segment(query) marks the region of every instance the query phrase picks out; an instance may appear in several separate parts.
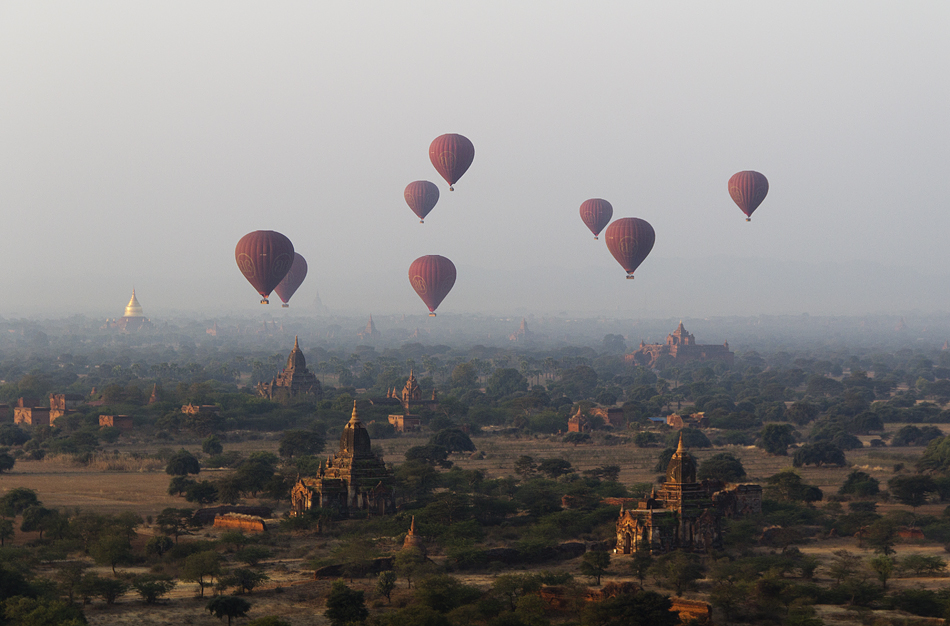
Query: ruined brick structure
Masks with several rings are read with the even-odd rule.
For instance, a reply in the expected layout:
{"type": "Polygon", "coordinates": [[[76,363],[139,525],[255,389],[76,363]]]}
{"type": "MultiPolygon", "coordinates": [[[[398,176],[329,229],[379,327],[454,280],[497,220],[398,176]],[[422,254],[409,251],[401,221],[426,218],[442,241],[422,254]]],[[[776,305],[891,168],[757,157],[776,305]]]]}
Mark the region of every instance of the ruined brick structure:
{"type": "Polygon", "coordinates": [[[369,320],[365,328],[360,332],[356,334],[360,341],[371,342],[380,339],[381,333],[376,328],[371,315],[370,314],[369,320]]]}
{"type": "Polygon", "coordinates": [[[685,448],[681,434],[678,446],[669,463],[664,483],[659,490],[654,489],[647,499],[638,503],[636,509],[627,509],[623,505],[617,523],[617,536],[616,553],[629,554],[645,548],[655,555],[677,549],[707,552],[722,545],[721,519],[725,516],[731,517],[761,512],[761,487],[757,485],[739,485],[729,488],[716,481],[696,482],[696,461],[685,448]]]}
{"type": "Polygon", "coordinates": [[[133,418],[129,415],[99,415],[99,424],[100,428],[105,427],[115,427],[124,432],[131,432],[133,429],[133,418]]]}
{"type": "Polygon", "coordinates": [[[295,336],[295,343],[284,370],[268,383],[258,383],[257,388],[258,395],[267,399],[284,402],[302,395],[310,396],[318,400],[322,395],[322,388],[318,379],[307,367],[305,358],[299,346],[298,340],[295,336]]]}
{"type": "Polygon", "coordinates": [[[701,345],[695,343],[695,337],[685,329],[681,321],[676,330],[667,337],[665,344],[646,344],[641,340],[638,350],[625,356],[626,362],[649,367],[655,367],[662,361],[679,362],[695,360],[704,361],[711,360],[720,361],[731,365],[735,355],[729,350],[728,341],[721,345],[701,345]]]}
{"type": "Polygon", "coordinates": [[[421,419],[418,415],[410,414],[400,415],[394,414],[388,416],[388,422],[394,427],[395,431],[400,433],[413,432],[417,432],[421,430],[421,419]]]}
{"type": "Polygon", "coordinates": [[[417,381],[411,369],[409,377],[401,392],[397,392],[395,388],[391,389],[387,394],[387,398],[396,399],[401,403],[405,411],[422,408],[433,411],[438,409],[438,402],[436,393],[433,389],[430,399],[423,399],[422,394],[422,390],[417,381]]]}
{"type": "Polygon", "coordinates": [[[590,424],[580,408],[578,408],[577,412],[568,419],[568,432],[579,432],[577,433],[589,432],[591,428],[590,424]]]}
{"type": "Polygon", "coordinates": [[[365,510],[374,514],[387,514],[395,512],[394,478],[392,470],[387,467],[381,458],[372,451],[369,434],[360,419],[354,402],[352,415],[341,436],[339,450],[335,456],[328,458],[316,476],[300,478],[291,490],[291,515],[299,515],[313,508],[335,508],[344,513],[350,510],[365,510]]]}
{"type": "Polygon", "coordinates": [[[235,513],[227,513],[215,516],[213,524],[215,528],[231,529],[251,533],[261,533],[266,531],[266,525],[264,519],[258,516],[247,515],[235,513]]]}

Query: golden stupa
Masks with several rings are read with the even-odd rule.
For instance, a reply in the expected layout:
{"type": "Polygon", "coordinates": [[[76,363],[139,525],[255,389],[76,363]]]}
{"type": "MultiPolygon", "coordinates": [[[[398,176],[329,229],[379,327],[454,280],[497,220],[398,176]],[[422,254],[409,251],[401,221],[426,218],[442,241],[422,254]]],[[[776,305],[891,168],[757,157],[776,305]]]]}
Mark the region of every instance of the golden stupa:
{"type": "Polygon", "coordinates": [[[125,308],[124,318],[139,318],[144,317],[143,310],[135,295],[135,290],[133,287],[132,296],[128,304],[125,308]]]}

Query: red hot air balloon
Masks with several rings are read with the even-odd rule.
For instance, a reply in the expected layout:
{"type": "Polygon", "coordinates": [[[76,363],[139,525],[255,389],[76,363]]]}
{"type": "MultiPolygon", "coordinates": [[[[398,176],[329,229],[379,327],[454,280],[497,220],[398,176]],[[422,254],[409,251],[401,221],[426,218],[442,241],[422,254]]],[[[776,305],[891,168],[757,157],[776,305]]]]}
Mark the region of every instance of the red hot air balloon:
{"type": "Polygon", "coordinates": [[[409,279],[413,288],[427,306],[432,317],[436,316],[435,311],[443,300],[451,290],[456,280],[456,269],[453,263],[447,258],[437,255],[428,255],[417,258],[409,267],[409,279]]]}
{"type": "Polygon", "coordinates": [[[769,185],[767,178],[761,173],[754,171],[742,171],[735,174],[729,179],[728,189],[732,198],[746,216],[746,221],[751,221],[751,215],[763,201],[768,193],[769,185]]]}
{"type": "Polygon", "coordinates": [[[308,269],[307,263],[303,256],[295,252],[294,259],[290,269],[278,285],[274,288],[274,292],[277,294],[283,303],[281,308],[289,308],[288,302],[300,286],[306,277],[308,269]]]}
{"type": "Polygon", "coordinates": [[[582,220],[594,235],[595,240],[598,239],[598,235],[607,225],[612,217],[613,213],[612,205],[608,201],[596,198],[587,200],[580,205],[580,215],[582,220]]]}
{"type": "Polygon", "coordinates": [[[606,230],[605,239],[608,250],[626,271],[628,279],[634,279],[633,273],[636,269],[650,253],[655,243],[655,232],[652,226],[644,220],[637,218],[621,218],[610,224],[606,230]]]}
{"type": "Polygon", "coordinates": [[[240,270],[262,297],[261,304],[268,304],[268,296],[281,281],[291,268],[294,260],[294,250],[292,242],[283,234],[273,231],[254,231],[241,238],[235,249],[235,258],[240,270]]]}
{"type": "Polygon", "coordinates": [[[439,190],[436,185],[428,181],[420,181],[411,182],[405,189],[404,197],[411,210],[420,218],[420,223],[424,223],[424,219],[429,212],[434,208],[439,199],[439,190]]]}
{"type": "Polygon", "coordinates": [[[454,190],[453,186],[469,168],[475,156],[475,150],[471,141],[462,135],[456,134],[446,134],[436,138],[430,145],[429,150],[430,160],[437,171],[449,184],[450,191],[454,190]]]}

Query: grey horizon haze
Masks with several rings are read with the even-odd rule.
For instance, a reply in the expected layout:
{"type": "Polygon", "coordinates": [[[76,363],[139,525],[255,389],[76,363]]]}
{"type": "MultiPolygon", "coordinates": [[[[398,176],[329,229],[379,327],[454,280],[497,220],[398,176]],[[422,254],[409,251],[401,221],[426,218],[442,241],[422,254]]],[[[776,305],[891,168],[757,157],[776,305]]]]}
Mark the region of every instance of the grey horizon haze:
{"type": "Polygon", "coordinates": [[[425,313],[405,274],[412,260],[427,253],[448,256],[458,266],[458,281],[438,313],[578,313],[621,317],[783,314],[849,314],[950,311],[950,178],[946,173],[950,140],[950,4],[943,2],[663,2],[362,2],[5,2],[0,5],[0,279],[2,316],[120,315],[134,285],[148,316],[169,312],[282,314],[276,296],[266,308],[234,264],[234,243],[252,229],[278,229],[308,260],[310,272],[288,311],[314,313],[317,294],[329,310],[343,315],[425,313]],[[608,199],[616,217],[646,218],[656,229],[656,247],[631,280],[579,220],[578,206],[592,196],[608,199]],[[475,143],[476,160],[451,193],[430,164],[427,146],[438,134],[462,133],[475,143]],[[725,188],[731,174],[755,168],[770,180],[769,196],[747,224],[725,188]],[[439,184],[442,199],[421,226],[401,197],[405,184],[422,178],[439,184]]]}

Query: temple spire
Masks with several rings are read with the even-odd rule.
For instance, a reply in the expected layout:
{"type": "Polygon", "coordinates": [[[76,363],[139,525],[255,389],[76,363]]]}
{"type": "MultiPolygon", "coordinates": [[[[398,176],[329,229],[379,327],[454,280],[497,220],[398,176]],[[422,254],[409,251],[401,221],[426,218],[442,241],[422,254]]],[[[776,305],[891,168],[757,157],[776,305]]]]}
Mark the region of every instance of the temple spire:
{"type": "Polygon", "coordinates": [[[685,448],[683,438],[683,434],[680,430],[678,444],[676,452],[681,455],[684,451],[685,453],[685,448]]]}

